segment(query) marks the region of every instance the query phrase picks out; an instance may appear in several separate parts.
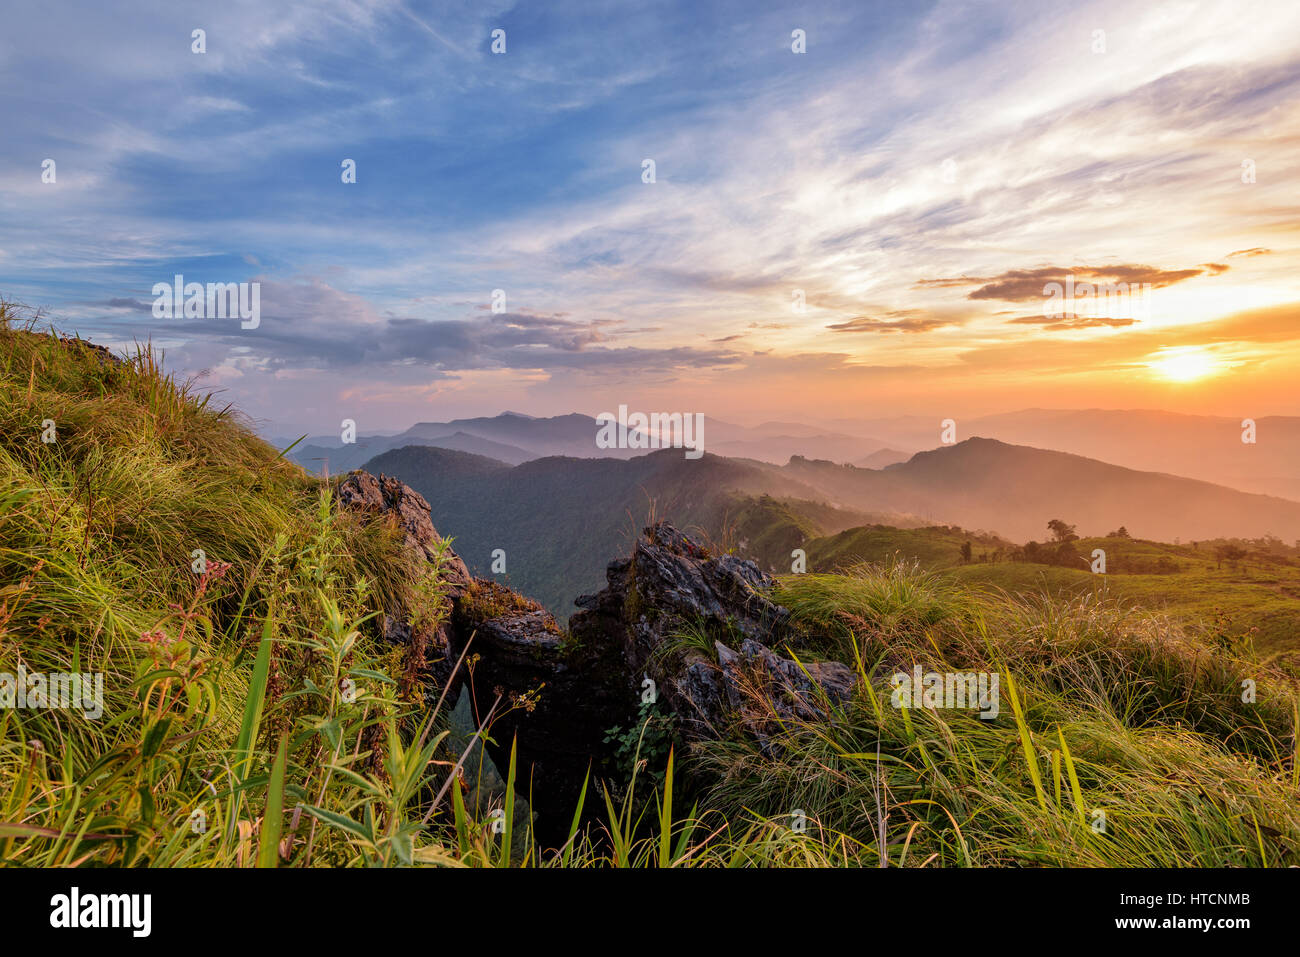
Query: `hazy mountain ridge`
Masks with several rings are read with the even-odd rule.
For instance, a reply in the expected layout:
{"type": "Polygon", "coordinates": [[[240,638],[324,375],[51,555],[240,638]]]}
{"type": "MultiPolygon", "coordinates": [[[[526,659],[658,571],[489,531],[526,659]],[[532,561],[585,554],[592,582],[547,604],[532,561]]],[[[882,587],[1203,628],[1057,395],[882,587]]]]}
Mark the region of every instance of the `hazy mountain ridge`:
{"type": "Polygon", "coordinates": [[[669,517],[682,527],[698,526],[711,536],[722,536],[727,529],[773,560],[809,534],[824,534],[883,517],[862,512],[833,509],[819,503],[823,496],[814,488],[767,466],[710,455],[687,461],[680,450],[662,450],[627,460],[548,457],[510,467],[483,457],[442,449],[413,445],[383,453],[366,464],[366,471],[396,476],[430,500],[434,524],[456,540],[456,550],[472,569],[490,575],[494,549],[505,550],[506,572],[499,577],[552,608],[567,612],[576,595],[599,588],[608,556],[624,549],[650,517],[669,517]],[[796,519],[808,526],[793,536],[785,529],[795,521],[780,502],[757,510],[745,497],[762,495],[805,502],[796,519]]]}
{"type": "Polygon", "coordinates": [[[1078,526],[1083,534],[1101,534],[1125,524],[1135,536],[1164,541],[1273,534],[1290,541],[1300,537],[1300,502],[1246,492],[1190,478],[1131,469],[1068,453],[1012,445],[991,439],[977,438],[915,455],[908,461],[879,471],[797,458],[780,471],[821,490],[834,503],[847,507],[889,509],[920,516],[931,522],[985,529],[1019,541],[1045,537],[1047,521],[1057,517],[1078,526]]]}
{"type": "Polygon", "coordinates": [[[368,471],[397,476],[430,499],[436,525],[457,539],[458,550],[471,567],[488,574],[495,548],[506,552],[506,579],[553,608],[564,610],[576,595],[598,585],[604,556],[621,546],[651,514],[685,526],[698,525],[710,535],[745,542],[748,551],[773,571],[788,571],[790,551],[804,539],[870,523],[898,526],[949,525],[981,530],[1020,543],[1048,538],[1047,521],[1058,518],[1077,526],[1081,535],[1103,535],[1123,525],[1135,536],[1162,541],[1277,535],[1289,541],[1300,538],[1300,504],[1179,477],[1132,470],[1070,454],[1011,445],[988,439],[970,439],[877,471],[795,457],[783,467],[707,454],[700,460],[686,460],[680,450],[664,450],[628,459],[546,457],[512,467],[478,455],[414,445],[385,452],[365,464],[368,471]],[[797,519],[772,506],[756,509],[742,499],[759,496],[799,502],[797,519]]]}
{"type": "MultiPolygon", "coordinates": [[[[542,418],[507,412],[499,415],[456,419],[445,422],[420,422],[399,433],[358,434],[354,443],[347,444],[328,436],[310,436],[289,452],[288,458],[314,471],[336,473],[359,467],[376,454],[409,445],[441,447],[487,455],[511,464],[552,456],[626,459],[645,454],[648,448],[599,448],[595,442],[600,426],[595,417],[578,413],[542,418]]],[[[751,459],[777,465],[786,463],[792,455],[806,455],[838,461],[855,461],[881,452],[886,447],[880,440],[793,423],[771,422],[750,428],[705,416],[703,436],[705,450],[729,458],[751,459]]],[[[278,440],[285,447],[293,440],[278,440]]]]}
{"type": "MultiPolygon", "coordinates": [[[[1155,410],[1055,409],[1027,409],[1001,414],[956,419],[957,438],[985,437],[1013,444],[1071,453],[1138,470],[1159,472],[1199,479],[1236,489],[1300,500],[1300,416],[1255,416],[1256,442],[1242,443],[1243,423],[1249,412],[1239,417],[1195,415],[1155,410]]],[[[939,417],[906,416],[892,419],[840,420],[828,423],[832,427],[868,432],[899,449],[934,449],[940,438],[939,417]]]]}
{"type": "MultiPolygon", "coordinates": [[[[1141,471],[1183,476],[1246,491],[1300,500],[1300,417],[1267,416],[1256,419],[1257,442],[1243,444],[1241,419],[1181,414],[1154,410],[1026,410],[957,420],[957,439],[988,438],[1011,444],[1069,453],[1141,471]]],[[[346,471],[385,451],[414,443],[484,454],[511,464],[549,456],[629,458],[646,453],[644,449],[600,449],[596,445],[597,419],[578,413],[540,419],[509,411],[498,415],[418,423],[399,433],[361,434],[351,446],[329,436],[309,436],[287,456],[312,471],[346,471]]],[[[907,416],[859,421],[840,420],[821,425],[773,421],[750,427],[705,417],[704,450],[721,456],[784,465],[793,455],[876,469],[907,461],[914,453],[939,447],[940,421],[934,417],[907,416]]],[[[278,440],[282,448],[293,440],[278,440]]]]}

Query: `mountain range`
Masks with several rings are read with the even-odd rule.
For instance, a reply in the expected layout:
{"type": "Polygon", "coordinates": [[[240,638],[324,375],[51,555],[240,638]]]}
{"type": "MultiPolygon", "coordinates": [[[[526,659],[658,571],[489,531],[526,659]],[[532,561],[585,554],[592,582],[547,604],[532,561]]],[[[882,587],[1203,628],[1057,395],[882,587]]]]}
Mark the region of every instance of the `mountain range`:
{"type": "Polygon", "coordinates": [[[729,534],[751,553],[787,554],[806,538],[873,522],[907,523],[906,517],[883,512],[827,507],[817,489],[760,464],[710,455],[687,461],[679,450],[663,450],[627,459],[548,457],[512,466],[485,457],[438,447],[408,446],[384,452],[365,464],[366,471],[400,478],[430,501],[435,526],[454,538],[456,550],[474,572],[490,575],[494,550],[504,550],[505,572],[501,579],[552,608],[567,612],[577,594],[599,589],[608,556],[626,550],[645,524],[663,516],[718,540],[729,534]]]}
{"type": "MultiPolygon", "coordinates": [[[[1014,444],[1072,453],[1143,471],[1155,471],[1195,478],[1243,490],[1300,500],[1300,417],[1251,415],[1246,409],[1241,417],[1191,415],[1155,410],[1072,410],[1028,409],[1004,414],[956,419],[957,438],[986,437],[1014,444]],[[1254,443],[1242,442],[1245,419],[1254,422],[1254,443]]],[[[940,440],[940,417],[910,417],[836,420],[827,424],[836,429],[875,436],[896,448],[913,451],[934,448],[940,440]]]]}
{"type": "MultiPolygon", "coordinates": [[[[1012,444],[1075,454],[1129,468],[1194,478],[1241,490],[1300,500],[1300,417],[1268,416],[1255,419],[1255,442],[1244,443],[1242,419],[1141,410],[1031,410],[956,420],[957,439],[989,438],[1012,444]]],[[[508,411],[502,415],[419,423],[398,434],[361,433],[353,444],[345,444],[336,436],[308,436],[287,455],[312,471],[338,473],[358,467],[382,452],[415,444],[480,454],[513,465],[548,456],[630,458],[644,450],[597,448],[597,419],[577,412],[543,419],[508,411]]],[[[860,420],[839,419],[822,426],[776,420],[747,427],[706,416],[703,447],[716,455],[784,466],[794,456],[877,469],[906,461],[915,453],[940,447],[941,425],[938,417],[907,416],[860,420]]],[[[275,440],[283,448],[294,440],[275,440]]]]}
{"type": "Polygon", "coordinates": [[[662,450],[623,460],[550,456],[514,465],[458,450],[412,445],[387,450],[365,464],[367,471],[395,476],[422,493],[431,503],[436,526],[456,539],[458,552],[476,572],[490,574],[494,549],[505,552],[505,577],[516,587],[563,612],[576,595],[598,587],[608,553],[626,545],[651,518],[666,518],[681,526],[694,526],[721,544],[739,544],[773,570],[789,570],[791,550],[816,538],[868,523],[896,526],[954,525],[1020,542],[1048,538],[1047,522],[1060,518],[1086,535],[1102,535],[1123,526],[1135,537],[1168,541],[1278,535],[1288,541],[1300,539],[1300,502],[1240,491],[1198,480],[1122,467],[1076,455],[977,438],[915,454],[906,461],[876,470],[795,456],[782,466],[709,454],[688,461],[679,449],[662,450]]]}
{"type": "MultiPolygon", "coordinates": [[[[336,436],[307,436],[287,456],[312,471],[338,473],[362,466],[365,461],[387,450],[412,445],[446,448],[484,455],[512,465],[553,455],[580,458],[630,458],[644,453],[643,449],[597,448],[596,441],[599,425],[595,417],[575,413],[543,419],[509,411],[497,416],[419,423],[398,434],[359,434],[354,443],[345,444],[336,436]]],[[[794,423],[768,422],[750,428],[705,416],[703,433],[707,450],[721,456],[782,464],[795,454],[841,462],[858,461],[899,461],[912,453],[888,449],[882,440],[794,423]]],[[[283,448],[294,440],[276,439],[283,448]]]]}

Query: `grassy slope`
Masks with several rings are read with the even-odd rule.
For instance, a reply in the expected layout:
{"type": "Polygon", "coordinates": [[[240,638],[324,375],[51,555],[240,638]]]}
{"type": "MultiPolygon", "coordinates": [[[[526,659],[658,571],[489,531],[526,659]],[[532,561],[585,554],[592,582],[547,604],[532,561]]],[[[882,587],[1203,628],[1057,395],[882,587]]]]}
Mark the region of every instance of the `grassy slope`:
{"type": "MultiPolygon", "coordinates": [[[[100,672],[104,677],[104,716],[94,721],[67,710],[0,710],[0,853],[6,861],[28,864],[201,864],[250,862],[258,852],[264,808],[272,798],[321,807],[321,814],[354,814],[360,786],[341,787],[326,767],[330,757],[371,765],[380,780],[386,735],[402,707],[391,680],[379,680],[379,650],[356,624],[387,601],[400,599],[435,612],[433,599],[420,602],[391,530],[330,513],[328,495],[231,416],[162,375],[147,352],[119,366],[81,346],[6,327],[0,327],[0,672],[100,672]],[[288,740],[283,787],[268,793],[269,758],[282,734],[288,740]],[[356,707],[341,702],[340,682],[349,673],[359,687],[356,707]],[[42,422],[54,422],[54,442],[41,442],[42,422]],[[264,634],[270,638],[263,669],[255,665],[264,634]],[[205,553],[205,574],[195,573],[196,549],[205,553]]],[[[314,840],[315,860],[341,862],[353,856],[339,828],[325,828],[314,840]]],[[[292,846],[299,849],[315,828],[300,815],[292,846]]]]}
{"type": "Polygon", "coordinates": [[[1217,647],[1187,637],[1176,620],[1109,602],[972,594],[951,577],[897,564],[863,568],[851,576],[803,575],[786,578],[779,597],[806,629],[813,652],[854,659],[876,693],[860,694],[834,723],[789,721],[774,734],[779,758],[740,741],[710,747],[709,758],[722,774],[714,796],[767,814],[802,809],[830,832],[867,836],[883,816],[886,840],[862,854],[891,864],[1176,866],[1291,865],[1300,851],[1294,682],[1238,649],[1217,647]],[[997,672],[1001,677],[1001,715],[989,721],[962,710],[894,708],[887,676],[917,664],[935,672],[997,672]],[[1242,701],[1241,681],[1256,682],[1256,700],[1242,701]]]}
{"type": "Polygon", "coordinates": [[[1253,633],[1253,640],[1261,652],[1300,658],[1300,563],[1286,557],[1267,559],[1257,555],[1236,563],[1219,563],[1210,545],[1178,545],[1117,537],[1081,539],[1073,543],[1078,554],[1088,558],[1097,547],[1106,551],[1109,573],[1102,578],[1089,572],[1081,559],[1079,569],[1005,560],[1013,546],[992,537],[984,539],[962,530],[943,526],[920,529],[901,529],[884,526],[869,526],[811,540],[807,546],[812,570],[839,571],[860,562],[887,562],[896,556],[917,561],[927,569],[947,571],[960,581],[1020,594],[1046,593],[1068,599],[1092,594],[1167,612],[1194,628],[1215,632],[1253,633]],[[975,562],[961,564],[960,546],[970,540],[975,562]],[[979,562],[982,554],[991,555],[1001,550],[998,562],[979,562]],[[1171,571],[1150,573],[1159,566],[1171,571]]]}
{"type": "Polygon", "coordinates": [[[709,534],[724,548],[753,559],[762,567],[771,571],[784,573],[791,569],[793,549],[805,547],[809,541],[860,523],[868,517],[861,513],[836,508],[823,503],[787,498],[778,498],[765,494],[755,496],[736,494],[731,497],[709,534]]]}
{"type": "Polygon", "coordinates": [[[981,536],[955,527],[933,526],[906,529],[882,525],[872,525],[846,530],[836,535],[812,541],[807,547],[811,566],[820,569],[842,568],[860,561],[887,562],[896,554],[915,559],[929,568],[946,568],[961,564],[961,547],[969,541],[974,557],[1010,547],[1010,543],[989,535],[981,536]]]}
{"type": "Polygon", "coordinates": [[[1090,555],[1094,548],[1106,549],[1108,560],[1127,549],[1150,560],[1166,558],[1181,570],[1165,574],[1108,573],[1104,579],[1087,571],[1039,565],[1008,563],[966,566],[952,570],[960,580],[983,583],[1014,592],[1044,591],[1063,596],[1104,594],[1121,601],[1167,612],[1194,627],[1215,632],[1242,634],[1252,631],[1256,647],[1265,654],[1282,654],[1300,661],[1300,567],[1252,560],[1220,567],[1201,551],[1149,542],[1132,544],[1118,539],[1087,539],[1076,543],[1080,554],[1090,555]]]}
{"type": "MultiPolygon", "coordinates": [[[[98,722],[71,711],[0,709],[0,859],[21,865],[504,864],[507,846],[460,804],[458,785],[429,817],[429,795],[448,779],[447,766],[430,762],[439,737],[400,686],[406,662],[374,641],[368,615],[399,599],[427,626],[440,612],[435,581],[402,564],[392,530],[331,512],[328,495],[230,416],[162,376],[147,354],[124,366],[103,365],[93,353],[0,325],[0,669],[99,671],[105,675],[106,713],[98,722]],[[196,547],[220,564],[198,577],[189,568],[196,547]],[[58,442],[39,441],[45,419],[56,424],[58,442]]],[[[639,828],[633,813],[611,804],[606,839],[578,835],[572,855],[529,854],[527,863],[738,864],[1289,864],[1299,849],[1293,685],[1237,647],[1217,647],[1189,638],[1175,620],[1088,600],[990,597],[901,565],[875,565],[851,575],[787,578],[781,597],[802,629],[801,652],[855,662],[861,680],[851,703],[828,720],[787,720],[762,751],[744,734],[678,756],[678,766],[724,773],[696,778],[704,801],[697,821],[652,797],[639,828]],[[892,708],[883,680],[912,661],[937,670],[996,669],[1005,676],[1000,718],[983,722],[966,713],[892,708]],[[1240,702],[1242,676],[1258,681],[1258,702],[1240,702]],[[803,832],[788,827],[796,809],[809,821],[803,832]],[[1099,809],[1108,815],[1104,833],[1092,829],[1099,809]]]]}

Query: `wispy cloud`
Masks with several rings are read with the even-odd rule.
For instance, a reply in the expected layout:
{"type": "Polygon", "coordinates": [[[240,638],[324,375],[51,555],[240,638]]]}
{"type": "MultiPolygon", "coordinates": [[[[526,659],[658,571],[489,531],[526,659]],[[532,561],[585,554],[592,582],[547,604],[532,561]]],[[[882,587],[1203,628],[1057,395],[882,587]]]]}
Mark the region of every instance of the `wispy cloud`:
{"type": "Polygon", "coordinates": [[[551,412],[584,406],[596,388],[692,390],[701,402],[824,404],[819,390],[779,391],[798,370],[838,382],[899,384],[919,368],[941,392],[945,370],[976,367],[1015,379],[1026,336],[1069,350],[1119,390],[1107,352],[1242,313],[1300,299],[1293,190],[1300,177],[1300,9],[1292,2],[1153,4],[1107,0],[988,5],[816,3],[786,10],[726,2],[703,21],[697,4],[521,7],[508,3],[336,0],[305,6],[237,0],[225,5],[178,3],[134,13],[83,2],[65,19],[25,6],[9,14],[0,50],[7,135],[0,139],[0,292],[50,309],[93,337],[167,342],[170,359],[246,394],[255,414],[311,419],[328,405],[319,395],[386,395],[385,414],[419,419],[430,396],[477,412],[534,398],[551,412]],[[264,319],[256,334],[199,323],[159,323],[147,310],[151,285],[181,271],[199,281],[262,281],[264,319]],[[1161,294],[1151,317],[1014,316],[1066,274],[1101,282],[1150,282],[1161,294]],[[508,313],[486,310],[494,288],[507,292],[508,313]],[[41,182],[42,159],[57,160],[58,183],[41,182]],[[793,28],[807,31],[808,53],[790,51],[793,28]],[[506,30],[507,53],[489,51],[494,28],[506,30]],[[206,53],[190,52],[195,28],[206,30],[206,53]],[[341,182],[343,160],[356,161],[357,183],[341,182]],[[643,160],[655,160],[655,183],[642,182],[643,160]]]}

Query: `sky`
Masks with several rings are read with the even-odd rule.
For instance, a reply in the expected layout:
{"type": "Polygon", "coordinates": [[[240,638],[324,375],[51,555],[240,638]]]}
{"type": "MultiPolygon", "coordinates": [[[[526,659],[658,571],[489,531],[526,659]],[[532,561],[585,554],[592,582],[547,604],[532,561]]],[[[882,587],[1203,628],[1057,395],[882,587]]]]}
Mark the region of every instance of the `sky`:
{"type": "Polygon", "coordinates": [[[315,2],[8,2],[0,52],[0,298],[25,304],[59,327],[118,349],[151,341],[172,371],[233,402],[269,434],[336,430],[344,417],[366,432],[508,410],[538,415],[630,409],[699,412],[750,424],[770,419],[816,422],[910,414],[969,416],[1026,408],[1151,408],[1230,416],[1300,415],[1300,3],[1284,2],[698,3],[315,2]],[[154,287],[179,273],[190,283],[259,283],[258,327],[223,318],[154,318],[154,287]],[[1049,316],[1049,283],[1138,283],[1134,300],[1068,303],[1049,316]]]}

